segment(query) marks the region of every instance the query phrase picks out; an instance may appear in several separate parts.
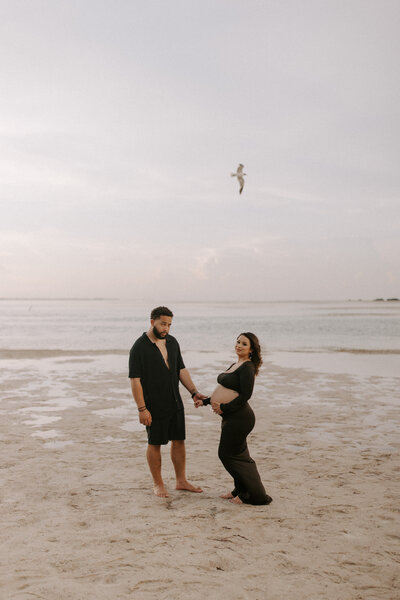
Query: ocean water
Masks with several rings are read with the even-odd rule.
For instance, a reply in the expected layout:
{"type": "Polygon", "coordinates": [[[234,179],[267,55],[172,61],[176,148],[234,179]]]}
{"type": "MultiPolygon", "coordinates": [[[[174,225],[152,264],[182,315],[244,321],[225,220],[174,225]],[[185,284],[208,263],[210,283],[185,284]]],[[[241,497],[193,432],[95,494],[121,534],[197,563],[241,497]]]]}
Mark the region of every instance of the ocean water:
{"type": "MultiPolygon", "coordinates": [[[[207,303],[190,303],[174,302],[169,304],[175,315],[170,333],[178,338],[183,350],[202,352],[225,352],[231,349],[238,334],[243,331],[253,331],[258,336],[265,351],[276,352],[312,351],[317,352],[344,352],[400,353],[400,302],[350,302],[265,302],[249,303],[229,302],[207,303]]],[[[134,340],[144,331],[148,329],[150,306],[142,303],[114,300],[1,300],[0,305],[0,349],[81,350],[129,350],[134,340]]]]}
{"type": "MultiPolygon", "coordinates": [[[[186,302],[172,302],[168,304],[175,314],[171,332],[179,340],[187,365],[200,366],[217,361],[234,359],[233,348],[237,335],[244,331],[252,331],[259,337],[265,357],[281,365],[296,368],[311,368],[336,372],[349,372],[396,376],[400,375],[400,302],[347,302],[210,302],[206,303],[186,302]]],[[[74,351],[89,352],[114,351],[127,354],[133,342],[143,331],[148,330],[150,306],[144,303],[115,300],[1,300],[0,305],[0,357],[7,350],[74,351]]]]}

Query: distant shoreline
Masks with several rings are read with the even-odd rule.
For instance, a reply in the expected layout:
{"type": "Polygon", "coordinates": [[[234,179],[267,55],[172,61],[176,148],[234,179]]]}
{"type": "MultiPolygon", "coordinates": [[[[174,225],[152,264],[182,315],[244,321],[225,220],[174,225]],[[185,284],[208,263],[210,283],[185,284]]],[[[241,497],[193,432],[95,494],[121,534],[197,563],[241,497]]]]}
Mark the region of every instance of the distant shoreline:
{"type": "MultiPolygon", "coordinates": [[[[169,299],[165,301],[168,304],[235,304],[259,304],[290,303],[294,304],[299,303],[355,303],[390,302],[400,302],[400,298],[395,297],[391,298],[357,299],[337,299],[313,300],[307,299],[289,300],[285,299],[275,300],[233,300],[229,299],[223,300],[173,300],[169,299]]],[[[102,302],[113,301],[128,302],[151,303],[151,300],[141,299],[125,299],[114,297],[73,297],[69,298],[65,297],[54,298],[48,297],[0,297],[0,301],[6,302],[7,301],[26,301],[35,302],[40,301],[63,302],[77,302],[81,301],[86,302],[102,302]]]]}
{"type": "Polygon", "coordinates": [[[0,297],[0,301],[119,301],[119,298],[103,298],[99,297],[89,298],[78,298],[80,297],[72,298],[57,298],[35,297],[23,297],[19,298],[13,297],[7,298],[9,297],[0,297]]]}

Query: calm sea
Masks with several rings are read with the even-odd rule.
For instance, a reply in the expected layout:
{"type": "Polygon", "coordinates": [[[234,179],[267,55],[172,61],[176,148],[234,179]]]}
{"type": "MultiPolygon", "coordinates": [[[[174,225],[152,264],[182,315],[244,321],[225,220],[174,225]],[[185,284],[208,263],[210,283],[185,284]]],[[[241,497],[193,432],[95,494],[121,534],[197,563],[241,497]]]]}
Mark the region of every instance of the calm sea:
{"type": "MultiPolygon", "coordinates": [[[[257,334],[265,351],[313,351],[317,352],[360,351],[380,353],[400,353],[400,302],[349,302],[267,302],[249,303],[229,302],[207,303],[190,303],[174,302],[169,304],[175,315],[171,333],[179,339],[182,349],[200,352],[225,352],[231,349],[237,334],[243,331],[252,331],[257,334]]],[[[0,305],[0,349],[124,350],[129,349],[135,339],[148,328],[150,306],[140,303],[116,300],[1,300],[0,305]]]]}

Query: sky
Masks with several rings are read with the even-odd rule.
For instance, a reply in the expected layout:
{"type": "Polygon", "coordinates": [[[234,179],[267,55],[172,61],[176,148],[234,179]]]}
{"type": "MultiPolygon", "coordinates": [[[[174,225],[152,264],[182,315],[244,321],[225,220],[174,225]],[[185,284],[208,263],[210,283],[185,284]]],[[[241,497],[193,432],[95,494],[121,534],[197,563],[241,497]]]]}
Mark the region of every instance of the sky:
{"type": "Polygon", "coordinates": [[[400,2],[394,0],[175,0],[0,0],[0,298],[44,297],[107,297],[164,303],[168,301],[244,301],[368,299],[400,296],[400,2]],[[237,180],[229,175],[243,162],[247,179],[241,196],[237,180]]]}

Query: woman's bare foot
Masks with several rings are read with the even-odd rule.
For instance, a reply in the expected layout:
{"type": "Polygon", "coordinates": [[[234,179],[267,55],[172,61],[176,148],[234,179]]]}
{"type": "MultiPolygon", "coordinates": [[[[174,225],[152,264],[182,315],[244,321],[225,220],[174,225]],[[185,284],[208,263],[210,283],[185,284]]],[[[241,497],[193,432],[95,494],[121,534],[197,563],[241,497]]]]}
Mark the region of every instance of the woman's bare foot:
{"type": "Polygon", "coordinates": [[[221,495],[220,494],[220,498],[225,499],[231,499],[235,496],[231,495],[233,494],[229,492],[221,495]]]}
{"type": "Polygon", "coordinates": [[[239,497],[237,496],[229,500],[229,502],[240,505],[243,504],[243,503],[239,497]]]}
{"type": "Polygon", "coordinates": [[[154,485],[153,490],[155,495],[159,497],[163,497],[164,498],[169,497],[168,493],[163,483],[158,485],[154,485]]]}
{"type": "Polygon", "coordinates": [[[200,487],[196,487],[186,480],[184,480],[180,482],[177,482],[176,486],[176,490],[184,490],[196,493],[200,493],[203,491],[200,487]]]}

